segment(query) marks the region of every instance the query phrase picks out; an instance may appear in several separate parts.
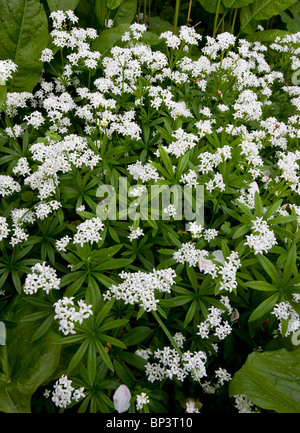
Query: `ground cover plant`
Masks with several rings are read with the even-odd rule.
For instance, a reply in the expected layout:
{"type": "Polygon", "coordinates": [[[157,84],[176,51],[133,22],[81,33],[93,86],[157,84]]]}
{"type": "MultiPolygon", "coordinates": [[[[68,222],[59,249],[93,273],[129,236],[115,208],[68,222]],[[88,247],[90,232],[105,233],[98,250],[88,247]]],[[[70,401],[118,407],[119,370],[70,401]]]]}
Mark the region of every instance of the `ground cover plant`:
{"type": "Polygon", "coordinates": [[[300,297],[298,263],[300,211],[299,188],[300,33],[295,32],[298,2],[286,2],[271,15],[282,13],[282,21],[290,27],[267,34],[257,26],[261,16],[256,9],[258,2],[240,1],[231,12],[229,2],[215,2],[213,35],[203,34],[195,27],[180,22],[179,1],[175,5],[175,25],[156,19],[153,11],[161,5],[158,1],[141,17],[143,2],[115,1],[95,2],[98,18],[104,25],[98,29],[79,22],[84,9],[74,10],[80,2],[48,2],[49,17],[39,1],[30,0],[22,11],[37,17],[42,34],[34,44],[39,46],[38,58],[22,59],[22,36],[13,44],[15,56],[0,59],[0,100],[2,125],[0,131],[0,250],[0,412],[20,412],[179,413],[300,412],[300,373],[299,369],[300,297]],[[236,37],[235,27],[246,29],[243,37],[236,37]],[[244,22],[248,9],[249,27],[244,22]]]}

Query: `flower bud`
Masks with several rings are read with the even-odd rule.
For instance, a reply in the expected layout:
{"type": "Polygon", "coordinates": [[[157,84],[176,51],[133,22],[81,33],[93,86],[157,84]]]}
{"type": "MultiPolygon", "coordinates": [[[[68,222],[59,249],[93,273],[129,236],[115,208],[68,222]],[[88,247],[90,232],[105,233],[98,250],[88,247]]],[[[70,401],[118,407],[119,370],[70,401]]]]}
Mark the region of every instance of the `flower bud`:
{"type": "Polygon", "coordinates": [[[127,411],[129,409],[130,405],[131,394],[129,388],[125,385],[123,384],[118,387],[113,396],[113,400],[114,406],[118,413],[122,413],[127,411]]]}

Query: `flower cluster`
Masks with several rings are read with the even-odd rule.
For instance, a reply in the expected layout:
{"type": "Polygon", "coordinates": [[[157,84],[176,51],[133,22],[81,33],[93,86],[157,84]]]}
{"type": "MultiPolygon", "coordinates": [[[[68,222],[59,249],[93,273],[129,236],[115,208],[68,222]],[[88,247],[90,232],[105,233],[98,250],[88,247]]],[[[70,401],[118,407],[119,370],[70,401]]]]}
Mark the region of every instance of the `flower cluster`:
{"type": "Polygon", "coordinates": [[[78,402],[81,398],[85,397],[84,391],[83,387],[76,389],[72,386],[72,380],[69,380],[66,375],[62,375],[55,383],[53,386],[54,390],[53,390],[51,399],[55,405],[61,408],[67,408],[73,401],[78,402]]]}
{"type": "Polygon", "coordinates": [[[207,355],[202,351],[194,352],[186,351],[181,355],[174,349],[167,346],[162,349],[157,349],[151,354],[155,362],[148,361],[146,365],[146,374],[147,378],[151,383],[157,380],[161,381],[166,378],[172,379],[175,378],[180,381],[183,381],[189,375],[193,380],[198,381],[206,376],[206,367],[207,355]]]}
{"type": "Polygon", "coordinates": [[[92,305],[88,305],[82,300],[77,301],[77,306],[75,306],[74,301],[74,297],[66,298],[68,297],[64,297],[58,300],[54,305],[55,309],[55,313],[54,320],[59,319],[59,330],[63,332],[64,335],[75,334],[76,332],[74,328],[76,323],[82,324],[83,320],[88,318],[89,316],[93,314],[92,305]]]}
{"type": "Polygon", "coordinates": [[[246,236],[247,241],[244,243],[254,250],[254,254],[266,252],[267,253],[273,246],[277,244],[277,240],[273,231],[269,229],[267,221],[263,220],[263,216],[262,218],[257,217],[252,223],[252,228],[253,232],[258,234],[252,234],[246,236]]]}
{"type": "Polygon", "coordinates": [[[222,310],[219,308],[212,306],[208,309],[209,312],[205,320],[198,325],[197,324],[198,330],[197,335],[201,335],[201,338],[206,339],[210,337],[210,333],[214,331],[213,335],[217,337],[220,340],[224,340],[232,331],[232,327],[227,320],[223,320],[222,314],[231,314],[233,310],[230,304],[227,296],[222,296],[221,301],[227,310],[222,310]]]}
{"type": "Polygon", "coordinates": [[[160,299],[156,299],[155,292],[170,293],[171,287],[175,282],[176,273],[173,269],[169,268],[168,269],[158,270],[154,269],[152,273],[148,273],[140,271],[133,273],[127,273],[123,271],[118,275],[125,281],[118,285],[112,285],[104,295],[104,299],[109,299],[114,298],[123,300],[125,304],[132,304],[130,305],[138,304],[146,311],[156,310],[160,299]]]}
{"type": "Polygon", "coordinates": [[[42,264],[38,263],[31,268],[32,273],[27,275],[23,289],[25,293],[31,295],[37,293],[39,289],[44,290],[48,295],[52,289],[59,290],[60,278],[57,277],[55,269],[54,269],[47,265],[44,261],[42,264]]]}

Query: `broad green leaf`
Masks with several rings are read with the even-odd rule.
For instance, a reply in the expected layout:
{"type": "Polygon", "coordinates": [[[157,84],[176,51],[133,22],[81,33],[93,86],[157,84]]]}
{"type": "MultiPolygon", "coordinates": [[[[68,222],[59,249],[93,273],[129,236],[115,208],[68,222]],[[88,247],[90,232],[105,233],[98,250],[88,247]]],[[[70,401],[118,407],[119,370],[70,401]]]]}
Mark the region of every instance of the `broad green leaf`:
{"type": "MultiPolygon", "coordinates": [[[[217,10],[218,0],[198,0],[198,1],[204,9],[208,12],[215,14],[217,10]]],[[[222,14],[226,11],[221,2],[221,4],[219,6],[219,13],[222,14]]]]}
{"type": "Polygon", "coordinates": [[[277,15],[284,11],[292,5],[296,0],[256,0],[255,2],[249,5],[242,8],[240,13],[241,31],[247,33],[252,33],[253,29],[253,24],[259,22],[261,20],[267,20],[271,18],[275,15],[277,15]]]}
{"type": "Polygon", "coordinates": [[[225,8],[229,9],[236,8],[242,8],[240,7],[248,6],[249,4],[254,2],[256,0],[222,0],[222,4],[223,4],[225,8]]]}
{"type": "Polygon", "coordinates": [[[103,55],[105,55],[114,45],[120,41],[124,33],[129,30],[129,24],[125,23],[126,24],[121,24],[115,27],[102,31],[98,37],[96,39],[92,46],[92,50],[94,51],[98,51],[103,55]]]}
{"type": "Polygon", "coordinates": [[[39,0],[0,0],[0,60],[11,59],[18,67],[18,71],[16,72],[12,81],[12,90],[20,92],[23,91],[31,92],[36,85],[40,76],[44,64],[39,60],[43,49],[47,47],[48,41],[48,26],[47,17],[44,9],[39,0]]]}
{"type": "Polygon", "coordinates": [[[117,9],[115,8],[119,7],[123,0],[107,0],[107,7],[110,9],[117,9]]]}
{"type": "Polygon", "coordinates": [[[137,0],[123,0],[118,9],[114,19],[114,25],[117,26],[121,24],[131,24],[134,20],[137,10],[137,0]]]}
{"type": "Polygon", "coordinates": [[[260,319],[271,311],[277,302],[280,295],[279,293],[275,293],[269,297],[262,302],[251,314],[249,318],[249,322],[254,321],[260,319]]]}
{"type": "Polygon", "coordinates": [[[51,12],[59,10],[67,11],[68,10],[75,10],[75,9],[79,2],[79,0],[47,0],[48,6],[51,12]]]}
{"type": "Polygon", "coordinates": [[[32,344],[31,341],[37,326],[34,322],[20,322],[24,316],[31,314],[34,310],[30,304],[24,301],[24,297],[17,295],[11,302],[5,313],[4,320],[14,321],[18,326],[7,329],[7,337],[5,346],[0,346],[0,362],[1,366],[0,381],[0,411],[6,413],[31,413],[31,398],[34,393],[43,383],[47,383],[47,379],[54,373],[59,361],[61,346],[54,343],[61,337],[50,328],[42,338],[32,344]]]}
{"type": "Polygon", "coordinates": [[[229,396],[232,397],[239,394],[244,394],[256,405],[262,409],[274,411],[280,413],[300,413],[300,349],[289,351],[283,348],[279,350],[263,352],[264,353],[254,352],[249,355],[245,363],[239,371],[234,374],[229,386],[229,396]]]}
{"type": "Polygon", "coordinates": [[[95,7],[94,5],[95,10],[95,14],[97,18],[98,22],[99,25],[101,30],[105,27],[106,9],[107,0],[95,0],[95,7]]]}
{"type": "Polygon", "coordinates": [[[292,33],[296,33],[300,31],[300,2],[298,1],[297,1],[286,11],[280,14],[281,19],[286,25],[288,31],[292,33]]]}
{"type": "Polygon", "coordinates": [[[159,35],[164,32],[167,31],[173,31],[173,25],[169,22],[164,20],[157,16],[153,17],[151,17],[151,31],[159,35]]]}
{"type": "MultiPolygon", "coordinates": [[[[260,43],[272,42],[278,37],[283,37],[291,33],[289,32],[284,30],[276,29],[270,29],[272,30],[257,31],[247,36],[244,38],[250,42],[262,42],[260,43]]],[[[279,206],[275,209],[276,210],[277,210],[279,206]]],[[[267,217],[264,218],[267,219],[267,217]]]]}

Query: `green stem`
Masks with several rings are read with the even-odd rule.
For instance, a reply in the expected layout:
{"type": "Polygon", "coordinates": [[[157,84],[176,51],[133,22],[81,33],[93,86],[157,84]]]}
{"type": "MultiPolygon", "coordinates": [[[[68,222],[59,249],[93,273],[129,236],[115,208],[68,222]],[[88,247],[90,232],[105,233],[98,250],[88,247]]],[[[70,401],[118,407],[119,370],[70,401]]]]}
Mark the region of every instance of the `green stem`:
{"type": "Polygon", "coordinates": [[[182,355],[182,353],[180,349],[174,339],[165,325],[159,316],[156,311],[152,310],[152,313],[154,317],[157,321],[163,330],[173,346],[180,356],[182,355]]]}
{"type": "Polygon", "coordinates": [[[218,0],[216,12],[215,16],[214,25],[213,34],[213,38],[215,38],[217,29],[217,23],[218,17],[220,6],[221,0],[218,0]]]}
{"type": "Polygon", "coordinates": [[[147,0],[144,0],[143,7],[143,22],[146,26],[146,22],[147,6],[147,0]]]}
{"type": "Polygon", "coordinates": [[[180,0],[176,0],[175,12],[174,19],[174,26],[173,33],[176,34],[177,32],[177,28],[178,20],[179,10],[180,0]]]}
{"type": "Polygon", "coordinates": [[[236,8],[234,12],[234,15],[231,29],[231,33],[234,34],[234,30],[237,14],[238,8],[236,8]]]}

